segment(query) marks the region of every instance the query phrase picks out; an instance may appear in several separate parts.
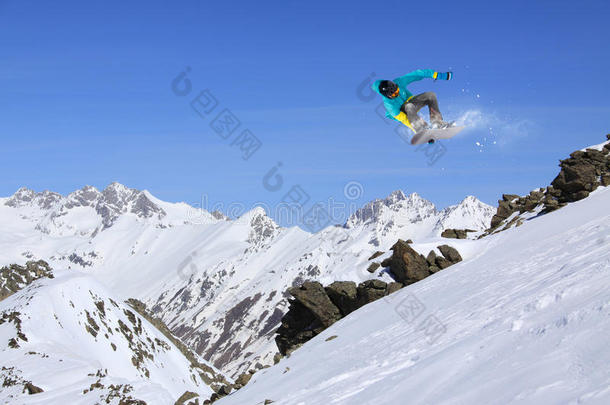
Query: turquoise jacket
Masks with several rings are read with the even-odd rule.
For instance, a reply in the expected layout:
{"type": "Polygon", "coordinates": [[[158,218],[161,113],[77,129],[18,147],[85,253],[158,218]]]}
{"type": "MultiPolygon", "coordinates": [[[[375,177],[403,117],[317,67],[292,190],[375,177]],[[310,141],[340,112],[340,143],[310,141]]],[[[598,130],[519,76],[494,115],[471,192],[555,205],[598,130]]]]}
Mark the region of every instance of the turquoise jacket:
{"type": "Polygon", "coordinates": [[[410,83],[421,80],[425,78],[434,78],[432,79],[442,78],[447,80],[451,77],[449,76],[440,77],[444,75],[430,69],[419,69],[397,78],[392,81],[397,84],[399,88],[399,95],[393,99],[388,98],[382,95],[379,91],[379,85],[382,80],[378,80],[373,83],[372,89],[383,97],[385,109],[386,109],[386,117],[394,119],[400,114],[400,110],[405,101],[406,101],[414,95],[406,88],[410,83]]]}

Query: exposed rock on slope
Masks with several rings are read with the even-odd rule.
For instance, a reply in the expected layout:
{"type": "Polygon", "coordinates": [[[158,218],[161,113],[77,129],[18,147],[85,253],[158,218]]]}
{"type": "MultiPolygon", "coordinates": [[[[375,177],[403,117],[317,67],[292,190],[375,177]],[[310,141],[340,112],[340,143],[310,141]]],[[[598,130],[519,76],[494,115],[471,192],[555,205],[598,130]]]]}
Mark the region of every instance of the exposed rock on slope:
{"type": "MultiPolygon", "coordinates": [[[[489,234],[522,224],[526,220],[534,216],[550,212],[562,207],[569,203],[584,199],[593,191],[600,186],[610,186],[610,142],[595,147],[577,151],[571,153],[569,158],[560,161],[561,170],[548,187],[531,191],[528,196],[521,196],[510,194],[504,194],[499,202],[497,210],[491,221],[491,226],[484,234],[489,234]]],[[[610,133],[606,138],[610,141],[610,133]]]]}
{"type": "Polygon", "coordinates": [[[418,253],[403,240],[399,240],[392,248],[394,254],[382,263],[383,267],[388,267],[398,282],[387,283],[376,279],[367,280],[357,285],[353,282],[345,281],[337,281],[324,288],[319,282],[306,282],[299,287],[290,288],[288,292],[294,299],[289,300],[290,305],[287,313],[283,318],[275,339],[279,352],[283,355],[287,355],[340,319],[361,307],[399,290],[403,286],[414,283],[440,270],[448,267],[462,260],[462,258],[456,249],[447,245],[438,246],[441,256],[437,256],[435,252],[431,251],[427,258],[418,253]]]}
{"type": "Polygon", "coordinates": [[[43,277],[54,278],[49,264],[42,260],[37,261],[29,261],[23,266],[14,264],[0,268],[0,301],[4,299],[28,285],[33,281],[43,277]]]}
{"type": "Polygon", "coordinates": [[[280,353],[284,355],[289,354],[344,316],[358,308],[393,292],[403,286],[397,282],[388,284],[379,280],[368,280],[357,285],[353,282],[336,282],[325,288],[318,282],[306,282],[300,287],[290,288],[289,292],[294,298],[289,301],[289,310],[283,318],[275,339],[280,353]]]}
{"type": "Polygon", "coordinates": [[[441,233],[441,237],[447,238],[460,239],[467,239],[469,231],[470,232],[476,232],[475,230],[467,229],[454,229],[448,228],[450,229],[446,229],[441,233]]]}
{"type": "Polygon", "coordinates": [[[146,308],[145,304],[136,299],[130,299],[126,301],[135,311],[153,325],[172,343],[173,343],[184,356],[190,362],[192,369],[197,370],[202,380],[216,392],[220,387],[229,383],[223,375],[207,364],[203,363],[201,359],[175,336],[169,329],[162,320],[153,316],[146,308]]]}

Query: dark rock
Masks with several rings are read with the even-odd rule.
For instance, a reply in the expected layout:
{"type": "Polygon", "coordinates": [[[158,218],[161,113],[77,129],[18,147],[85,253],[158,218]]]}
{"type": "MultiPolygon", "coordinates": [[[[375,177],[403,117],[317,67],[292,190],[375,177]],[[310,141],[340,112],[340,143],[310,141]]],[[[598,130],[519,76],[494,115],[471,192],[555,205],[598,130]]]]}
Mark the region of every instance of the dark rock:
{"type": "Polygon", "coordinates": [[[435,273],[441,270],[440,268],[435,265],[429,267],[429,271],[434,274],[435,273]]]}
{"type": "Polygon", "coordinates": [[[217,393],[220,396],[225,396],[230,394],[233,389],[231,385],[225,385],[221,386],[217,393]]]}
{"type": "Polygon", "coordinates": [[[375,263],[371,263],[367,268],[367,271],[370,273],[374,273],[381,265],[381,264],[377,262],[373,262],[375,263]]]}
{"type": "Polygon", "coordinates": [[[325,329],[325,328],[309,309],[304,306],[299,302],[295,300],[289,300],[289,310],[284,316],[281,321],[281,325],[277,330],[275,340],[279,352],[282,356],[286,356],[325,329]]]}
{"type": "Polygon", "coordinates": [[[173,405],[185,405],[189,400],[199,396],[196,392],[185,391],[176,401],[173,405]]]}
{"type": "Polygon", "coordinates": [[[387,286],[386,295],[389,295],[403,288],[403,284],[402,284],[398,282],[390,282],[387,286]]]}
{"type": "Polygon", "coordinates": [[[411,239],[407,239],[406,242],[408,244],[413,244],[413,240],[411,239]]]}
{"type": "Polygon", "coordinates": [[[572,200],[574,201],[578,201],[583,199],[589,196],[589,191],[583,190],[577,192],[572,195],[572,200]]]}
{"type": "MultiPolygon", "coordinates": [[[[235,379],[235,385],[237,385],[241,387],[245,386],[250,380],[252,377],[254,373],[246,372],[248,373],[243,373],[236,378],[238,379],[235,379]]],[[[251,370],[249,371],[253,371],[255,370],[251,370]]]]}
{"type": "Polygon", "coordinates": [[[577,151],[571,154],[571,158],[563,160],[560,162],[561,170],[557,177],[552,182],[553,187],[561,191],[559,198],[559,202],[572,202],[584,198],[582,191],[586,191],[590,192],[596,189],[599,184],[597,178],[608,171],[604,165],[606,158],[602,152],[590,149],[587,152],[577,151]]]}
{"type": "Polygon", "coordinates": [[[602,186],[606,186],[610,185],[610,174],[603,174],[601,177],[601,184],[602,186]]]}
{"type": "Polygon", "coordinates": [[[436,267],[440,270],[444,269],[452,265],[453,263],[447,259],[441,256],[436,256],[435,261],[436,267]]]}
{"type": "Polygon", "coordinates": [[[505,218],[509,217],[514,211],[514,210],[508,202],[504,201],[499,201],[499,205],[496,214],[498,216],[505,218]]]}
{"type": "Polygon", "coordinates": [[[506,217],[498,216],[497,214],[493,216],[490,224],[490,228],[493,229],[497,227],[506,217]]]}
{"type": "Polygon", "coordinates": [[[450,246],[446,245],[442,245],[437,247],[443,256],[452,263],[454,264],[458,262],[462,261],[462,258],[458,251],[454,248],[450,246]]]}
{"type": "Polygon", "coordinates": [[[519,195],[511,194],[503,194],[502,197],[503,201],[508,202],[509,202],[520,197],[519,195]]]}
{"type": "Polygon", "coordinates": [[[446,229],[441,233],[441,237],[448,238],[452,238],[456,239],[458,238],[454,229],[446,229]]]}
{"type": "Polygon", "coordinates": [[[312,312],[317,319],[321,322],[324,327],[328,327],[341,318],[341,314],[339,310],[332,302],[326,293],[324,287],[318,282],[304,282],[302,286],[290,288],[289,293],[298,301],[312,312]]]}
{"type": "Polygon", "coordinates": [[[27,382],[24,386],[25,390],[27,390],[28,394],[31,395],[43,392],[43,389],[34,385],[30,382],[27,382]]]}
{"type": "Polygon", "coordinates": [[[378,251],[377,251],[371,255],[368,259],[369,261],[374,259],[384,254],[384,252],[378,251]]]}
{"type": "Polygon", "coordinates": [[[326,293],[335,306],[338,307],[342,315],[345,316],[352,312],[358,308],[357,295],[357,288],[355,282],[342,281],[344,282],[338,281],[331,284],[325,288],[326,293]]]}
{"type": "Polygon", "coordinates": [[[29,261],[23,266],[13,264],[0,268],[0,301],[15,293],[39,278],[54,278],[51,267],[45,261],[40,260],[38,261],[29,261]]]}
{"type": "Polygon", "coordinates": [[[470,232],[474,232],[473,230],[465,229],[446,229],[441,233],[441,237],[459,239],[466,239],[467,237],[467,233],[470,232]]]}
{"type": "Polygon", "coordinates": [[[387,284],[380,280],[368,280],[359,284],[357,288],[358,297],[358,301],[359,307],[363,306],[380,298],[386,295],[387,284]]]}
{"type": "Polygon", "coordinates": [[[434,266],[436,265],[436,261],[435,261],[437,256],[435,252],[432,250],[431,250],[426,258],[426,260],[429,266],[434,266]]]}
{"type": "Polygon", "coordinates": [[[382,264],[386,263],[385,267],[389,267],[391,272],[398,281],[405,285],[411,284],[423,279],[429,275],[428,264],[424,258],[407,244],[404,240],[400,240],[392,246],[393,255],[382,264]]]}

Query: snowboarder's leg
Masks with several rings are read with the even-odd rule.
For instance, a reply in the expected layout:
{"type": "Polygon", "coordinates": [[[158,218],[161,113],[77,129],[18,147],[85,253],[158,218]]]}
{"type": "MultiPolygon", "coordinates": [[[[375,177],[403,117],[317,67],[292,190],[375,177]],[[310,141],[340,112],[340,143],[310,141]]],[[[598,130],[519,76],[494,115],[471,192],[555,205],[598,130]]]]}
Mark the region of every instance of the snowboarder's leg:
{"type": "Polygon", "coordinates": [[[443,118],[438,105],[438,101],[435,92],[426,92],[415,96],[410,99],[408,103],[414,104],[418,111],[425,106],[428,106],[429,110],[430,118],[430,122],[433,124],[444,124],[443,118]]]}
{"type": "Polygon", "coordinates": [[[415,103],[411,103],[412,98],[410,101],[406,102],[402,105],[401,110],[406,114],[408,119],[416,133],[423,129],[427,128],[427,123],[419,116],[418,112],[424,105],[419,106],[419,105],[415,103]]]}

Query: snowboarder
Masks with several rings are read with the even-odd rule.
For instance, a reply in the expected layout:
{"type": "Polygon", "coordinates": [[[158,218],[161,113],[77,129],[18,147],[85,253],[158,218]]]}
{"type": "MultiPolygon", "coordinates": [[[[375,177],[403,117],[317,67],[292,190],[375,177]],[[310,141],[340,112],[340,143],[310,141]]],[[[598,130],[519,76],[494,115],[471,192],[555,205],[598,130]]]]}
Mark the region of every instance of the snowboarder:
{"type": "Polygon", "coordinates": [[[373,90],[382,95],[386,112],[386,117],[394,119],[404,124],[416,133],[424,129],[428,128],[428,124],[418,115],[418,111],[425,106],[429,107],[430,121],[433,128],[446,128],[452,125],[444,121],[440,112],[436,95],[434,92],[425,92],[414,96],[407,88],[410,83],[427,78],[431,78],[435,80],[450,80],[452,77],[452,72],[441,73],[430,69],[419,69],[397,78],[392,81],[388,80],[378,80],[372,84],[373,90]]]}

